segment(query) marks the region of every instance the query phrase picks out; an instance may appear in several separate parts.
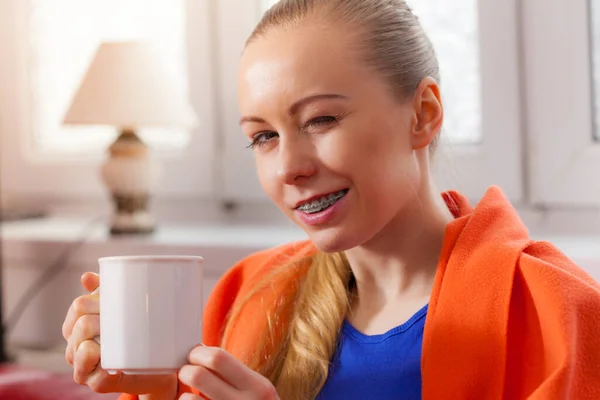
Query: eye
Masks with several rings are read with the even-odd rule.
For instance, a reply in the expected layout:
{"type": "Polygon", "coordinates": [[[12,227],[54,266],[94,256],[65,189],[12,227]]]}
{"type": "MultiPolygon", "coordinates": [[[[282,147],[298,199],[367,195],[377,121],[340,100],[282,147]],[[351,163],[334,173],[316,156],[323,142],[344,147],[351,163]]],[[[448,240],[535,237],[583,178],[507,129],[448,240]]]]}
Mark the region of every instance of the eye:
{"type": "Polygon", "coordinates": [[[331,116],[320,116],[310,120],[305,124],[305,128],[313,127],[317,127],[334,124],[338,121],[337,117],[331,116]]]}
{"type": "Polygon", "coordinates": [[[278,133],[271,131],[267,132],[263,132],[256,134],[253,138],[251,142],[247,147],[248,148],[253,148],[262,146],[269,142],[272,139],[278,137],[278,133]]]}

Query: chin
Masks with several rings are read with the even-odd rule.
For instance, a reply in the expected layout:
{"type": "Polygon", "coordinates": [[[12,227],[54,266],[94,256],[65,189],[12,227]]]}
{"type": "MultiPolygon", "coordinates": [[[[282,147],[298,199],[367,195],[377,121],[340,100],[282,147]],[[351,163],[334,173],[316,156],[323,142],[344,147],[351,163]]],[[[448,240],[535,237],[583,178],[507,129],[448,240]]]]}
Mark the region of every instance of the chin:
{"type": "Polygon", "coordinates": [[[325,229],[316,232],[312,231],[307,233],[312,243],[319,251],[327,253],[336,253],[345,251],[360,245],[360,241],[358,241],[346,232],[342,232],[341,228],[331,228],[325,229]]]}

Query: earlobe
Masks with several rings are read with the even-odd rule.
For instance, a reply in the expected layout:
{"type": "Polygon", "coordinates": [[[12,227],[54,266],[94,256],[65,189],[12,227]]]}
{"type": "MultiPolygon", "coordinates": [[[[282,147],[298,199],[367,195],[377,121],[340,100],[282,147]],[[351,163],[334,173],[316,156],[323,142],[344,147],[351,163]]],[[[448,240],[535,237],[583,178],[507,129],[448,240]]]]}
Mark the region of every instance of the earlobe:
{"type": "Polygon", "coordinates": [[[439,86],[433,78],[426,77],[420,83],[415,93],[413,101],[415,121],[412,131],[411,138],[413,150],[420,149],[429,145],[440,131],[443,121],[443,108],[439,86]]]}

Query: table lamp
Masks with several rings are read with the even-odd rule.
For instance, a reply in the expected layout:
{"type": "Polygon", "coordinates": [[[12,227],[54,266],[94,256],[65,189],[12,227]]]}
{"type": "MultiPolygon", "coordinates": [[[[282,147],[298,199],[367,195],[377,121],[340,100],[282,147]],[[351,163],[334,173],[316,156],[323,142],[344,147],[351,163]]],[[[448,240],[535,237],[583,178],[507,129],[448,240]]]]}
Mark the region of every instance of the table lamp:
{"type": "Polygon", "coordinates": [[[114,125],[120,133],[108,150],[108,156],[101,168],[101,176],[112,197],[114,209],[110,230],[111,234],[142,234],[154,232],[155,222],[149,211],[149,202],[152,190],[159,176],[159,166],[151,155],[148,147],[137,134],[136,130],[143,127],[157,127],[192,128],[196,123],[196,116],[182,89],[173,84],[177,78],[164,63],[165,57],[152,42],[135,41],[131,42],[105,42],[100,45],[63,120],[66,125],[114,125]]]}

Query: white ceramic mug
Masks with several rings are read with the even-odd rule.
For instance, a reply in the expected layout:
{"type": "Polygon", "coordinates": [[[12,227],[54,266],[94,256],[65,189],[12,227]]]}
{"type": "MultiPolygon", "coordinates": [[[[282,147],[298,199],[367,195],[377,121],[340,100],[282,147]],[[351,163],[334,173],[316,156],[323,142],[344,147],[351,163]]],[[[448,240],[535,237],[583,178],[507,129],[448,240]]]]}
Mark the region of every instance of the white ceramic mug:
{"type": "Polygon", "coordinates": [[[128,374],[167,374],[175,372],[185,364],[189,352],[200,343],[201,335],[203,261],[202,257],[186,256],[122,256],[100,258],[100,317],[101,367],[112,375],[119,371],[128,374]]]}

